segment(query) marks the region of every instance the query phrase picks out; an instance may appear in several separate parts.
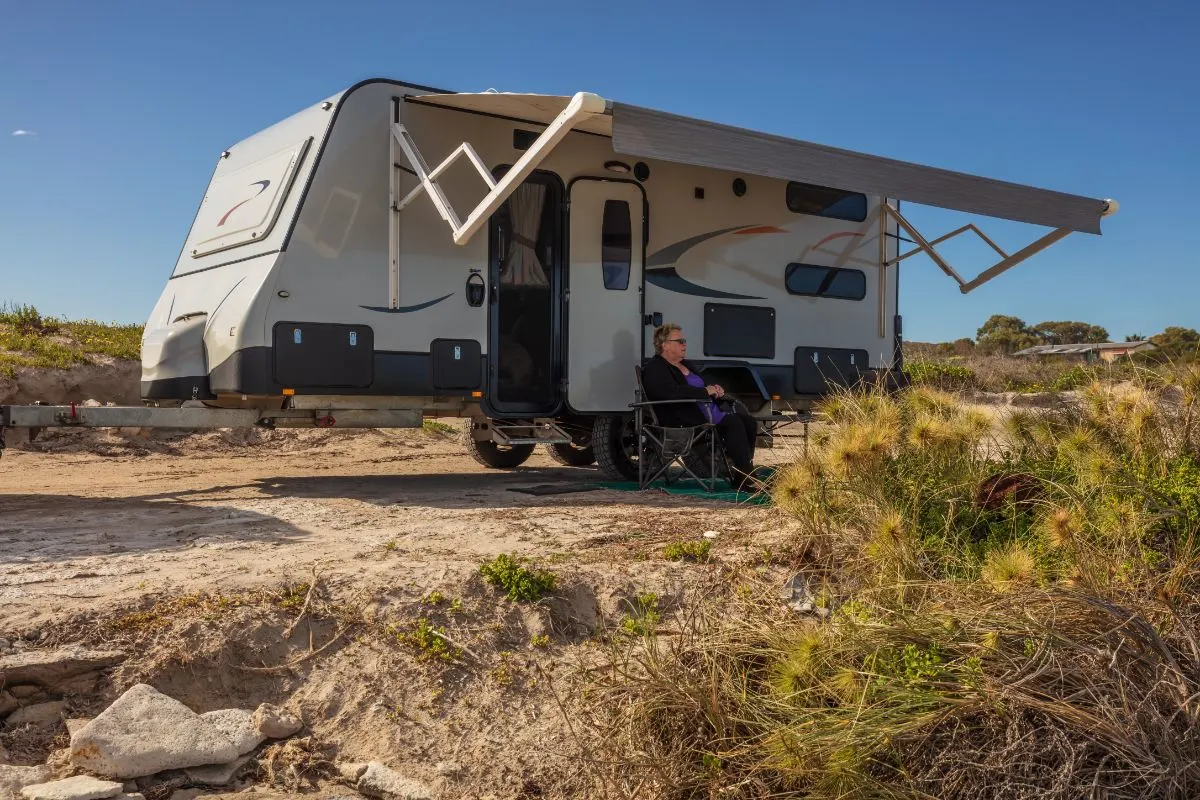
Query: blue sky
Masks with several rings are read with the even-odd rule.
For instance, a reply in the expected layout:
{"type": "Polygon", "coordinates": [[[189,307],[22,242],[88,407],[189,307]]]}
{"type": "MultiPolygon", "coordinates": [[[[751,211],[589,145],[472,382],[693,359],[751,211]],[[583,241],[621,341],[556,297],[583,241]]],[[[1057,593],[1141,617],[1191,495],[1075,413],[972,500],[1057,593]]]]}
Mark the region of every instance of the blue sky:
{"type": "MultiPolygon", "coordinates": [[[[925,258],[904,262],[901,299],[907,339],[932,341],[971,336],[991,313],[1014,314],[1028,321],[1076,319],[1102,325],[1117,339],[1177,324],[1200,329],[1200,262],[1191,239],[1200,171],[1200,63],[1194,56],[1200,11],[1193,3],[1027,2],[972,4],[941,2],[548,3],[262,2],[15,2],[0,0],[0,302],[30,303],[49,314],[144,322],[172,267],[222,148],[365,77],[386,76],[461,91],[595,92],[623,101],[809,140],[1088,196],[1117,198],[1123,209],[1104,223],[1104,236],[1077,234],[966,297],[925,258]]],[[[972,276],[989,262],[983,245],[949,249],[958,271],[972,276]]],[[[1020,247],[1039,230],[982,219],[1006,248],[1020,247]]],[[[912,216],[934,234],[962,224],[958,216],[932,210],[912,216]]]]}

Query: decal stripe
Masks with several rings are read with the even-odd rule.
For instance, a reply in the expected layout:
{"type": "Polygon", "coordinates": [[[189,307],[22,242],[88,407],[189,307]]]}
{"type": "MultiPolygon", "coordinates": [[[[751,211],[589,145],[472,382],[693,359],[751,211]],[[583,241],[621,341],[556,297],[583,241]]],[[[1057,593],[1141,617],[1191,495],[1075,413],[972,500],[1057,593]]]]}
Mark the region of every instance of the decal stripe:
{"type": "Polygon", "coordinates": [[[418,311],[432,306],[443,301],[455,294],[451,293],[430,301],[410,306],[404,306],[396,308],[360,306],[360,308],[373,311],[387,313],[408,313],[418,311]]]}
{"type": "Polygon", "coordinates": [[[669,268],[646,271],[644,275],[646,282],[669,291],[696,296],[718,299],[737,299],[760,300],[765,298],[720,291],[706,288],[691,282],[679,275],[674,267],[669,268]]]}

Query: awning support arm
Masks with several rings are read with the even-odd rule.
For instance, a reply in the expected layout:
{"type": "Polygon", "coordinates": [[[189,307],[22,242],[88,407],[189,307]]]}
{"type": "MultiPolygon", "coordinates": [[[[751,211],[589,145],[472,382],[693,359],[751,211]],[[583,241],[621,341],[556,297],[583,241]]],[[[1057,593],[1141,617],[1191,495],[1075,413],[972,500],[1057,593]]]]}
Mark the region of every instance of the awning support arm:
{"type": "Polygon", "coordinates": [[[888,262],[889,267],[921,252],[928,255],[939,268],[958,283],[961,292],[965,294],[969,292],[1061,240],[1073,231],[1068,228],[1059,228],[1051,231],[1011,256],[973,224],[969,224],[929,242],[891,203],[884,202],[883,206],[885,213],[891,216],[916,242],[916,247],[888,262]],[[981,273],[971,281],[965,281],[937,251],[934,246],[970,230],[981,238],[1001,256],[1001,260],[981,273]]]}
{"type": "Polygon", "coordinates": [[[579,123],[606,112],[608,103],[601,97],[591,93],[581,92],[574,95],[567,105],[498,182],[494,180],[481,158],[469,143],[464,142],[448,157],[431,170],[417,148],[412,136],[402,123],[395,122],[391,124],[392,137],[404,153],[421,183],[392,208],[398,213],[422,193],[427,193],[441,216],[450,226],[455,244],[465,245],[530,173],[534,171],[566,135],[579,123]],[[466,155],[490,189],[488,193],[462,222],[437,183],[437,179],[460,157],[466,155]]]}

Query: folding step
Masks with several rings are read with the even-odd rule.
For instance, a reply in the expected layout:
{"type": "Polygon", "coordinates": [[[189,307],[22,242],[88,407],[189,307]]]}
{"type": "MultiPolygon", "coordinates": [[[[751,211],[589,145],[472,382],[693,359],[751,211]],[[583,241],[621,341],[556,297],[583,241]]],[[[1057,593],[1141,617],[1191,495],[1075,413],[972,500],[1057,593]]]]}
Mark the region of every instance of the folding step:
{"type": "Polygon", "coordinates": [[[529,423],[513,423],[492,421],[491,426],[494,441],[501,444],[509,445],[532,444],[563,444],[572,442],[571,436],[558,426],[555,422],[548,420],[542,420],[529,423]]]}

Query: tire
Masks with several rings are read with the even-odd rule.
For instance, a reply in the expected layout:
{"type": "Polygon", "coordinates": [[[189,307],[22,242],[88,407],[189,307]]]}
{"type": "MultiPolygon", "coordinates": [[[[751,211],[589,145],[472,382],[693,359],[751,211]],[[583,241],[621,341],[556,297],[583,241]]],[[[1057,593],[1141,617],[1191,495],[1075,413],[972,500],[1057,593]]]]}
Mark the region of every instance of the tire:
{"type": "Polygon", "coordinates": [[[597,460],[592,446],[580,447],[570,442],[548,445],[548,454],[552,460],[564,466],[579,467],[589,466],[597,460]]]}
{"type": "Polygon", "coordinates": [[[469,452],[478,463],[486,467],[500,469],[510,469],[520,466],[529,458],[534,449],[534,444],[503,446],[489,440],[477,440],[470,438],[467,445],[469,452]]]}
{"type": "Polygon", "coordinates": [[[609,479],[621,481],[638,481],[637,442],[634,430],[634,415],[597,416],[593,432],[592,445],[600,469],[609,479]]]}

